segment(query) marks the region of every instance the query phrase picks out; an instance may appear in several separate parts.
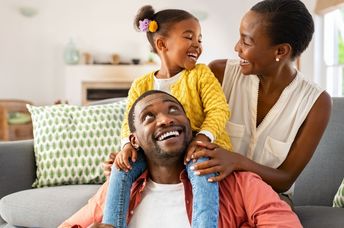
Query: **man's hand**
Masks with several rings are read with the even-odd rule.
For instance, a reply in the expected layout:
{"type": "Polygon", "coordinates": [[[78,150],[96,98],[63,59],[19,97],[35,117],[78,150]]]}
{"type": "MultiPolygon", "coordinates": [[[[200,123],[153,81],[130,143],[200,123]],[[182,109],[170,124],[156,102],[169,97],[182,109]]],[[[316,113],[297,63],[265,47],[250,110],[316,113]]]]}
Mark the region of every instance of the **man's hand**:
{"type": "Polygon", "coordinates": [[[217,173],[220,174],[209,179],[210,182],[220,181],[229,175],[236,170],[240,170],[241,164],[246,158],[240,154],[233,152],[231,152],[219,147],[215,144],[207,142],[200,142],[196,142],[199,149],[192,155],[192,159],[197,159],[201,157],[209,157],[208,161],[203,162],[193,165],[193,169],[197,175],[204,175],[212,173],[217,173]]]}
{"type": "Polygon", "coordinates": [[[88,227],[89,228],[113,228],[115,227],[109,224],[95,223],[88,227]]]}
{"type": "Polygon", "coordinates": [[[121,169],[127,172],[132,168],[130,163],[129,160],[130,158],[132,162],[135,162],[137,158],[137,152],[135,148],[129,143],[127,143],[120,152],[116,155],[115,162],[114,162],[117,168],[121,169]]]}
{"type": "Polygon", "coordinates": [[[117,153],[115,152],[111,152],[113,153],[110,153],[108,160],[104,161],[103,165],[104,173],[107,179],[110,176],[111,172],[111,168],[115,160],[116,156],[117,153]]]}
{"type": "Polygon", "coordinates": [[[197,141],[201,142],[205,142],[205,143],[209,142],[209,138],[206,136],[202,134],[198,134],[193,140],[189,145],[187,151],[187,152],[184,158],[184,162],[185,166],[191,159],[195,159],[193,158],[193,154],[197,151],[199,146],[198,147],[197,141]]]}

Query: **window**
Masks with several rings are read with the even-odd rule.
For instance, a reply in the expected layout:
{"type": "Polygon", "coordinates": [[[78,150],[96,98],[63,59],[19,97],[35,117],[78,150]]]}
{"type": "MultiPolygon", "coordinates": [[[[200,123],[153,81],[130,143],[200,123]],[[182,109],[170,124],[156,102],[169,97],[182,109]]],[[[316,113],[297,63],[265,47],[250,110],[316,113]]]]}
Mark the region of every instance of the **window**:
{"type": "Polygon", "coordinates": [[[323,39],[325,71],[326,79],[325,78],[327,90],[332,96],[344,96],[344,7],[341,8],[328,13],[324,14],[324,39],[323,39]]]}

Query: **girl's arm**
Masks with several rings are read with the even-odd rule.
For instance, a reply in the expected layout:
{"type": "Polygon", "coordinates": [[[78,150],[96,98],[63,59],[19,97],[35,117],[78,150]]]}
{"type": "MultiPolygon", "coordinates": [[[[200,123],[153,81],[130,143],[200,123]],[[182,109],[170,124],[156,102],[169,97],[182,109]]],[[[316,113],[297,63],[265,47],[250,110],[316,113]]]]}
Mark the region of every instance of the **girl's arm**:
{"type": "Polygon", "coordinates": [[[195,165],[195,169],[201,175],[210,173],[219,172],[219,176],[213,178],[213,181],[220,181],[233,171],[239,170],[251,171],[261,176],[264,181],[273,187],[276,192],[285,192],[290,188],[311,158],[316,148],[327,125],[330,115],[332,103],[329,95],[325,92],[323,92],[316,101],[298,132],[285,161],[276,169],[261,165],[237,153],[227,151],[221,148],[217,148],[212,144],[204,143],[199,146],[204,146],[207,148],[194,153],[194,158],[205,156],[212,157],[209,161],[195,165]]]}
{"type": "Polygon", "coordinates": [[[224,75],[224,73],[226,65],[227,59],[218,59],[209,63],[208,65],[211,70],[220,83],[221,84],[222,84],[224,75]]]}
{"type": "Polygon", "coordinates": [[[229,119],[230,114],[227,102],[224,94],[220,84],[212,72],[207,66],[203,65],[200,69],[200,71],[198,74],[198,89],[199,93],[203,106],[203,110],[205,114],[205,118],[201,126],[201,130],[206,130],[211,132],[217,140],[223,132],[226,124],[229,119]]]}

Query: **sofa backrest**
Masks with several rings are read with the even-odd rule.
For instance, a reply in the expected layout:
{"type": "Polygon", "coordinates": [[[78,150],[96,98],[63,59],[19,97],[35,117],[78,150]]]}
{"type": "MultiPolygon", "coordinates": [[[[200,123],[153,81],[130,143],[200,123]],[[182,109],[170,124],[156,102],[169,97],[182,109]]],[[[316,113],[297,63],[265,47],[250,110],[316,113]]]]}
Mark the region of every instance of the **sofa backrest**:
{"type": "Polygon", "coordinates": [[[11,193],[22,190],[31,188],[31,186],[36,176],[36,170],[34,154],[33,149],[33,140],[26,140],[22,141],[18,141],[0,142],[0,199],[4,196],[11,193]]]}
{"type": "Polygon", "coordinates": [[[293,199],[295,205],[315,205],[332,206],[333,199],[344,176],[344,97],[333,98],[333,104],[332,111],[329,123],[320,142],[314,155],[309,163],[296,181],[293,199]]]}

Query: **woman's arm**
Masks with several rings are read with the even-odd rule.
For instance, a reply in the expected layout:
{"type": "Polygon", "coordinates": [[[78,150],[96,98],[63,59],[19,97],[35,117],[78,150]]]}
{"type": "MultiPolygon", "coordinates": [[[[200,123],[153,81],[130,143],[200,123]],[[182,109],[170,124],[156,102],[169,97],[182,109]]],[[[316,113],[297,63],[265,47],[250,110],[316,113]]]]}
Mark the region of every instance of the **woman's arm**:
{"type": "Polygon", "coordinates": [[[209,63],[208,65],[211,70],[220,83],[221,84],[222,84],[224,75],[225,67],[226,67],[227,59],[218,59],[209,63]]]}
{"type": "Polygon", "coordinates": [[[213,178],[213,181],[218,181],[229,175],[232,171],[239,170],[251,171],[261,176],[264,181],[273,187],[276,192],[283,192],[289,189],[311,158],[316,148],[327,125],[330,115],[332,103],[330,96],[325,92],[323,92],[316,101],[298,132],[285,161],[276,169],[261,165],[237,153],[229,152],[219,148],[213,149],[215,148],[212,144],[202,145],[208,148],[194,154],[194,158],[205,156],[212,157],[209,161],[201,163],[195,166],[195,170],[201,175],[210,173],[219,172],[219,176],[213,178]]]}

